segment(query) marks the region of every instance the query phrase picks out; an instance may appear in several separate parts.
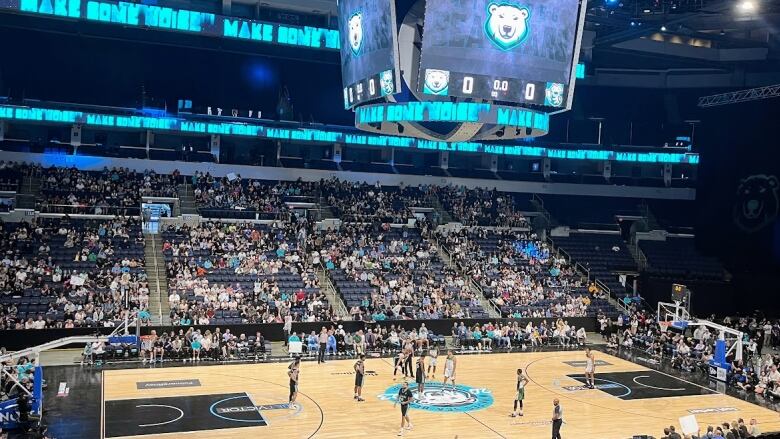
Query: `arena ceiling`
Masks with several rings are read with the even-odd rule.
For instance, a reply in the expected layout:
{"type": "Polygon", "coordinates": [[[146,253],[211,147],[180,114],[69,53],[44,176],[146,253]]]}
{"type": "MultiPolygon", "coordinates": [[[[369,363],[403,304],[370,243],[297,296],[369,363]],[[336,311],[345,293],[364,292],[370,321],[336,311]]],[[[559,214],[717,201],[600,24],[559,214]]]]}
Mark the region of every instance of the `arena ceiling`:
{"type": "MultiPolygon", "coordinates": [[[[588,68],[587,84],[607,86],[632,86],[656,88],[749,87],[780,83],[780,45],[776,36],[780,27],[780,0],[589,0],[582,57],[588,68]]],[[[231,0],[260,7],[275,8],[329,16],[336,16],[336,0],[231,0]]],[[[412,0],[398,0],[399,4],[407,3],[412,0]]]]}

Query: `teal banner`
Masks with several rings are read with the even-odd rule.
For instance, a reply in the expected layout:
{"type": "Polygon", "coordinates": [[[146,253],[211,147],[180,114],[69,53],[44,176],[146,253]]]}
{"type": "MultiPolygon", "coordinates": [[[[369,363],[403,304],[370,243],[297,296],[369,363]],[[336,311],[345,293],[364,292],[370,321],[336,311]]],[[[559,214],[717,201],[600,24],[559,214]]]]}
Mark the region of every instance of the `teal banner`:
{"type": "Polygon", "coordinates": [[[48,108],[0,105],[0,120],[41,123],[81,124],[85,126],[133,130],[145,130],[260,138],[329,144],[340,143],[349,145],[385,147],[495,154],[536,158],[545,157],[556,159],[590,160],[644,163],[699,164],[699,155],[695,153],[655,152],[629,152],[609,150],[557,148],[537,146],[514,145],[471,142],[452,142],[432,141],[408,137],[364,134],[345,127],[328,126],[321,129],[303,127],[293,128],[273,126],[272,122],[262,123],[232,121],[202,120],[191,117],[123,115],[48,108]]]}
{"type": "Polygon", "coordinates": [[[0,11],[10,11],[47,17],[80,20],[118,25],[125,27],[133,27],[171,31],[264,43],[325,50],[338,50],[340,42],[338,30],[306,26],[285,25],[220,15],[204,12],[153,5],[125,2],[86,0],[0,0],[0,11]]]}

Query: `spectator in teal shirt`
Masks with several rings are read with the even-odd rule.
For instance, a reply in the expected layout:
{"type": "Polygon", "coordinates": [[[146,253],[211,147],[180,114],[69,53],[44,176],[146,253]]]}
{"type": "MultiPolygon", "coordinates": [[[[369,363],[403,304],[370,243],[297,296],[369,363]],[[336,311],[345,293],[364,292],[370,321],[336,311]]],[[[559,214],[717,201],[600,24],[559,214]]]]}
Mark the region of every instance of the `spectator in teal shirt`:
{"type": "Polygon", "coordinates": [[[294,331],[288,339],[288,342],[299,342],[301,341],[297,334],[294,331]]]}

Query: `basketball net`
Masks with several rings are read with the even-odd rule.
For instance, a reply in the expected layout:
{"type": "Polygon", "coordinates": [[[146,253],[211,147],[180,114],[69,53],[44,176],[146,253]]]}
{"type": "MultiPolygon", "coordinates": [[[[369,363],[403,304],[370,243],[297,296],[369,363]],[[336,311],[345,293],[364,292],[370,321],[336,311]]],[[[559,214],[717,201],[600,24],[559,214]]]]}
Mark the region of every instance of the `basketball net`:
{"type": "Polygon", "coordinates": [[[660,329],[660,331],[663,333],[667,332],[668,327],[672,324],[671,323],[670,321],[660,321],[658,322],[660,329]]]}

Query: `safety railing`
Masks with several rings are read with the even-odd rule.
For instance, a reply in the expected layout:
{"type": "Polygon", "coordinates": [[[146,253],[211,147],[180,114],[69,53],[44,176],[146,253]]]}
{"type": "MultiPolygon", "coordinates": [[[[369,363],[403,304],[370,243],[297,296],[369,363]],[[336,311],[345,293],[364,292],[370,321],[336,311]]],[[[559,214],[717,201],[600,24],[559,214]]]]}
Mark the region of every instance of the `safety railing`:
{"type": "Polygon", "coordinates": [[[337,307],[337,312],[343,320],[350,320],[353,318],[349,313],[343,300],[339,295],[337,290],[330,277],[329,271],[324,268],[321,264],[320,267],[315,268],[322,274],[320,278],[325,284],[325,288],[332,292],[333,298],[333,306],[337,307]]]}
{"type": "Polygon", "coordinates": [[[36,210],[42,213],[57,214],[80,215],[94,215],[117,216],[139,216],[141,211],[140,207],[134,206],[97,206],[75,205],[59,204],[37,203],[36,210]]]}
{"type": "Polygon", "coordinates": [[[156,245],[155,238],[153,234],[151,237],[152,241],[153,263],[154,261],[155,276],[157,296],[158,306],[158,322],[163,323],[162,316],[162,297],[160,285],[160,279],[158,267],[158,261],[156,245]]]}

